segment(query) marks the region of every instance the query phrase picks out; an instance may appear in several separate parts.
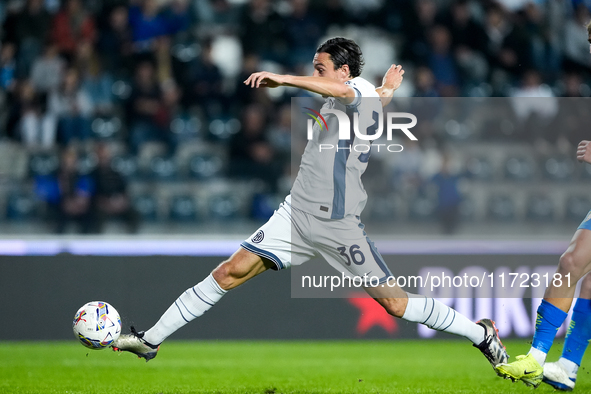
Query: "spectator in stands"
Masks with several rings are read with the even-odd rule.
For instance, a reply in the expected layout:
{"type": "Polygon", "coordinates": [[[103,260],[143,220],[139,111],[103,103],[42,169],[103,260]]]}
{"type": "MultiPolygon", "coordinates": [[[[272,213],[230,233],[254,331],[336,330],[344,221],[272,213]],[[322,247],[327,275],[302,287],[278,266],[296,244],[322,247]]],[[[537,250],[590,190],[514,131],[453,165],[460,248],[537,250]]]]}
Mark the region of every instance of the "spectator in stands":
{"type": "Polygon", "coordinates": [[[414,97],[440,97],[435,87],[435,78],[432,71],[427,67],[419,67],[415,72],[415,88],[414,97]]]}
{"type": "Polygon", "coordinates": [[[128,20],[128,9],[124,6],[118,6],[111,11],[108,18],[108,23],[106,27],[100,31],[98,43],[98,48],[103,60],[105,70],[114,76],[130,76],[133,68],[133,61],[132,57],[133,51],[133,47],[132,32],[128,20]]]}
{"type": "Polygon", "coordinates": [[[260,57],[254,54],[244,56],[243,60],[242,69],[237,77],[234,89],[234,100],[238,106],[243,108],[245,106],[257,102],[257,103],[268,102],[269,100],[267,93],[263,90],[259,89],[252,89],[243,83],[251,74],[259,69],[260,61],[260,57]]]}
{"type": "Polygon", "coordinates": [[[131,204],[127,189],[127,182],[120,174],[111,168],[111,155],[107,145],[102,143],[96,145],[96,153],[98,161],[98,165],[92,174],[93,181],[95,186],[94,203],[93,205],[97,215],[96,226],[96,232],[102,232],[105,220],[109,218],[118,218],[125,221],[130,233],[136,233],[139,222],[139,216],[131,204]]]}
{"type": "Polygon", "coordinates": [[[514,111],[522,126],[518,128],[519,132],[517,136],[527,141],[534,141],[551,138],[553,141],[557,134],[555,129],[548,127],[550,123],[557,115],[559,108],[559,103],[550,87],[542,82],[540,73],[534,69],[526,71],[521,81],[520,87],[513,90],[511,103],[514,111]]]}
{"type": "Polygon", "coordinates": [[[451,37],[448,29],[441,25],[437,25],[430,30],[430,53],[428,57],[428,64],[435,78],[436,86],[439,95],[445,97],[453,97],[457,96],[460,82],[456,63],[451,48],[451,37]]]}
{"type": "Polygon", "coordinates": [[[591,71],[591,59],[589,55],[589,48],[588,35],[586,25],[589,21],[590,17],[590,10],[583,4],[579,4],[575,11],[574,17],[567,22],[564,28],[564,68],[569,71],[582,72],[589,74],[591,71]]]}
{"type": "Polygon", "coordinates": [[[460,206],[462,199],[459,189],[459,183],[460,177],[452,172],[451,157],[444,153],[440,171],[432,179],[433,184],[436,185],[438,190],[437,195],[438,199],[437,210],[439,220],[444,234],[452,234],[456,232],[460,217],[460,206]]]}
{"type": "Polygon", "coordinates": [[[190,71],[190,79],[189,86],[186,90],[185,100],[188,105],[199,105],[204,109],[206,114],[210,119],[221,113],[224,97],[222,93],[223,76],[218,66],[213,62],[212,53],[212,44],[211,40],[206,40],[202,46],[202,51],[198,62],[195,63],[190,71]]]}
{"type": "Polygon", "coordinates": [[[448,13],[444,14],[441,19],[441,23],[448,28],[451,36],[451,43],[453,52],[460,71],[465,82],[473,84],[478,84],[486,80],[489,71],[484,54],[487,42],[487,37],[485,32],[481,25],[475,20],[471,13],[469,0],[456,0],[450,8],[448,13]]]}
{"type": "Polygon", "coordinates": [[[129,10],[129,21],[132,32],[132,37],[136,52],[148,52],[152,50],[155,38],[174,34],[180,31],[186,30],[189,26],[189,19],[186,0],[176,0],[172,1],[170,7],[162,10],[157,0],[135,0],[129,10]]]}
{"type": "Polygon", "coordinates": [[[72,59],[79,44],[83,42],[89,42],[94,43],[96,39],[95,21],[91,14],[87,13],[84,8],[83,3],[79,0],[65,0],[63,7],[54,18],[52,29],[52,39],[57,46],[61,54],[69,60],[72,59]]]}
{"type": "Polygon", "coordinates": [[[561,56],[560,40],[552,34],[547,18],[544,16],[543,11],[540,5],[530,2],[523,9],[525,20],[525,28],[527,32],[532,52],[532,64],[547,77],[554,77],[558,74],[562,59],[561,56]]]}
{"type": "Polygon", "coordinates": [[[0,49],[0,88],[4,91],[9,93],[13,92],[16,85],[16,62],[15,58],[16,48],[15,44],[11,43],[4,43],[0,49]]]}
{"type": "Polygon", "coordinates": [[[403,20],[403,28],[405,39],[402,56],[407,59],[416,64],[426,64],[429,53],[429,39],[428,35],[435,23],[437,12],[437,7],[434,0],[419,0],[411,3],[414,5],[408,9],[408,14],[403,20]]]}
{"type": "Polygon", "coordinates": [[[283,163],[289,163],[291,152],[291,104],[283,104],[279,109],[269,129],[269,139],[273,147],[277,152],[283,163]]]}
{"type": "Polygon", "coordinates": [[[48,110],[58,121],[58,131],[60,140],[64,145],[68,145],[74,140],[83,141],[89,138],[91,134],[91,116],[94,110],[93,103],[88,95],[80,86],[80,78],[78,72],[75,68],[71,68],[66,71],[63,83],[59,89],[50,94],[48,104],[48,110]]]}
{"type": "Polygon", "coordinates": [[[34,62],[31,71],[31,81],[35,87],[36,90],[43,93],[48,93],[57,90],[62,83],[66,67],[66,63],[59,55],[59,51],[56,45],[52,43],[48,43],[44,50],[43,56],[37,58],[34,62]]]}
{"type": "Polygon", "coordinates": [[[511,20],[515,16],[507,15],[501,7],[495,3],[492,3],[487,10],[486,17],[485,29],[488,39],[487,52],[488,61],[492,66],[505,73],[502,78],[510,82],[514,79],[519,77],[523,70],[531,68],[531,46],[526,33],[522,27],[511,20]]]}
{"type": "Polygon", "coordinates": [[[234,6],[227,0],[212,0],[207,2],[201,1],[193,2],[193,9],[197,22],[198,26],[203,27],[203,31],[210,31],[211,28],[223,28],[223,30],[231,29],[235,28],[238,23],[239,12],[239,8],[234,6]]]}
{"type": "Polygon", "coordinates": [[[35,58],[41,54],[44,43],[47,39],[51,24],[51,18],[48,12],[44,8],[43,0],[28,0],[23,11],[17,14],[14,27],[14,42],[18,45],[19,51],[18,59],[19,67],[18,74],[20,78],[28,77],[31,66],[35,58]]]}
{"type": "Polygon", "coordinates": [[[274,10],[273,3],[269,0],[253,0],[244,6],[240,20],[240,38],[244,55],[255,55],[264,60],[269,60],[280,62],[283,60],[288,50],[285,40],[284,19],[274,10]]]}
{"type": "Polygon", "coordinates": [[[324,22],[318,19],[317,14],[310,11],[308,0],[290,0],[291,10],[291,14],[285,19],[285,29],[287,44],[289,49],[288,66],[295,67],[302,64],[308,64],[310,53],[314,53],[321,37],[324,32],[324,22]]]}
{"type": "Polygon", "coordinates": [[[55,118],[46,113],[46,96],[37,93],[34,87],[30,81],[24,80],[17,85],[16,90],[15,99],[12,104],[7,124],[7,128],[9,136],[20,141],[29,149],[50,148],[55,144],[56,134],[56,123],[55,118]]]}
{"type": "Polygon", "coordinates": [[[95,223],[94,212],[91,205],[94,188],[92,177],[79,175],[77,171],[77,162],[78,156],[76,150],[71,147],[63,151],[61,155],[60,167],[56,175],[38,176],[35,182],[35,190],[40,199],[47,204],[47,220],[55,226],[55,232],[61,234],[65,232],[68,223],[73,222],[79,225],[81,233],[91,233],[95,223]]]}
{"type": "Polygon", "coordinates": [[[584,97],[582,94],[582,89],[585,88],[588,92],[589,87],[583,84],[581,74],[574,72],[564,74],[562,82],[564,87],[563,90],[562,97],[584,97]]]}
{"type": "Polygon", "coordinates": [[[102,69],[101,59],[90,43],[86,42],[81,44],[78,48],[75,61],[75,67],[81,77],[81,88],[85,95],[90,99],[93,110],[93,116],[108,116],[112,114],[114,103],[114,99],[112,91],[113,81],[112,77],[102,69]]]}
{"type": "Polygon", "coordinates": [[[239,178],[258,179],[262,179],[272,191],[276,191],[277,185],[277,181],[282,172],[282,168],[275,162],[275,151],[268,141],[265,133],[266,129],[266,120],[265,113],[260,105],[253,104],[245,108],[243,115],[242,130],[232,137],[230,149],[230,176],[239,178]]]}
{"type": "Polygon", "coordinates": [[[166,143],[169,153],[173,153],[175,149],[175,143],[174,136],[170,129],[170,113],[161,88],[157,82],[154,65],[150,61],[145,61],[137,65],[135,79],[131,95],[127,102],[127,115],[130,133],[130,138],[129,145],[132,154],[137,154],[140,148],[145,142],[152,141],[158,141],[166,143]]]}

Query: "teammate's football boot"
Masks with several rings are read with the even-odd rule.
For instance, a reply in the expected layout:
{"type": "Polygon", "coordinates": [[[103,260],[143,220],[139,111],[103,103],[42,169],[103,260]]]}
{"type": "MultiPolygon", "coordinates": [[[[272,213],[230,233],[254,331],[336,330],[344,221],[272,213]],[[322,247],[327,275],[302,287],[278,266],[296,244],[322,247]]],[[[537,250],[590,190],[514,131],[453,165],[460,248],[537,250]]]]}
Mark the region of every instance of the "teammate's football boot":
{"type": "Polygon", "coordinates": [[[543,382],[548,384],[557,390],[564,391],[572,391],[574,388],[576,379],[570,378],[568,373],[561,362],[553,362],[551,363],[546,363],[543,368],[543,382]]]}
{"type": "Polygon", "coordinates": [[[506,364],[501,364],[495,368],[498,374],[506,379],[510,379],[515,382],[515,381],[520,380],[528,386],[532,386],[536,388],[541,384],[544,370],[542,367],[531,354],[523,355],[517,356],[516,361],[506,364]]]}
{"type": "Polygon", "coordinates": [[[509,357],[504,346],[498,336],[498,331],[493,321],[489,319],[482,319],[476,323],[485,329],[485,339],[478,345],[474,344],[473,346],[477,347],[484,355],[488,360],[492,366],[496,371],[496,366],[507,362],[509,357]]]}
{"type": "Polygon", "coordinates": [[[125,351],[130,352],[146,360],[146,362],[156,357],[157,353],[159,349],[159,345],[151,345],[143,339],[144,333],[143,331],[137,332],[133,326],[131,326],[131,334],[121,334],[119,338],[113,342],[111,346],[114,351],[125,351]]]}

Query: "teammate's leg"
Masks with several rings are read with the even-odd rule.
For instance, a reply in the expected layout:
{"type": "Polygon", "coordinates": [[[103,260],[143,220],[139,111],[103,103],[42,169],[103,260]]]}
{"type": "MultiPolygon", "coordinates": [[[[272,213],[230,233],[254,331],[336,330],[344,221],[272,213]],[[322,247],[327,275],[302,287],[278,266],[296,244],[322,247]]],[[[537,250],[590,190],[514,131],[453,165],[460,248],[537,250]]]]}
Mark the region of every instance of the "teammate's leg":
{"type": "Polygon", "coordinates": [[[244,283],[255,276],[276,265],[269,260],[261,257],[244,249],[240,248],[237,252],[213,270],[211,274],[195,286],[190,288],[180,295],[161,317],[155,325],[145,332],[136,332],[132,327],[132,334],[121,335],[119,339],[114,342],[112,347],[116,350],[132,352],[148,361],[156,356],[160,344],[170,335],[194,319],[202,315],[214,305],[228,291],[244,283]]]}
{"type": "Polygon", "coordinates": [[[553,342],[557,331],[566,318],[571,305],[577,283],[591,268],[591,231],[580,227],[575,233],[567,250],[561,257],[556,273],[560,275],[561,281],[551,281],[550,285],[546,290],[544,298],[538,309],[534,336],[531,349],[526,356],[519,356],[515,362],[499,367],[498,371],[503,375],[515,379],[520,379],[527,384],[531,384],[537,387],[542,381],[543,369],[547,354],[553,342]]]}
{"type": "Polygon", "coordinates": [[[587,274],[583,280],[579,297],[574,305],[572,318],[569,327],[563,348],[562,356],[557,362],[547,363],[544,366],[544,376],[543,381],[549,384],[559,390],[573,390],[580,365],[584,354],[591,339],[591,274],[587,274]]]}

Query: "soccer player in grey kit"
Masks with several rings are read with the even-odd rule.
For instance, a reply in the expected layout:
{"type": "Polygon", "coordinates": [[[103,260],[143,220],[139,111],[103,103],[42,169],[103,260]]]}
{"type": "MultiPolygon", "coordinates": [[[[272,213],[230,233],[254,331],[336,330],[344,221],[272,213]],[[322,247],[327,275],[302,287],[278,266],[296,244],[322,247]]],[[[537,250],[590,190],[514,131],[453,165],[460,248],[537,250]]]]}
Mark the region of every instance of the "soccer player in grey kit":
{"type": "Polygon", "coordinates": [[[320,112],[329,124],[326,131],[314,124],[312,139],[308,141],[296,180],[289,195],[266,224],[253,233],[229,259],[223,262],[204,280],[181,294],[153,327],[146,331],[122,335],[112,346],[117,350],[131,352],[148,360],[156,356],[159,346],[169,335],[208,310],[228,292],[252,278],[270,269],[279,270],[303,263],[315,256],[322,256],[333,267],[349,277],[362,277],[370,272],[381,279],[378,285],[365,287],[365,291],[394,316],[412,322],[422,323],[433,329],[462,336],[470,340],[486,357],[493,366],[507,362],[508,356],[498,337],[496,328],[491,320],[485,319],[475,323],[444,304],[434,299],[410,294],[397,286],[383,285],[392,275],[379,253],[363,229],[360,219],[367,197],[360,178],[368,164],[369,154],[350,149],[355,143],[368,142],[356,135],[347,141],[338,139],[338,127],[330,127],[336,122],[335,109],[348,113],[358,112],[359,132],[368,136],[375,128],[376,116],[390,101],[393,93],[401,84],[403,71],[400,66],[392,65],[384,77],[383,85],[377,89],[368,81],[360,77],[363,61],[361,50],[354,41],[344,38],[331,38],[319,46],[313,58],[314,76],[279,75],[268,72],[253,73],[244,83],[253,88],[287,86],[300,88],[324,96],[325,102],[320,112]],[[318,149],[321,142],[342,148],[327,151],[318,149]]]}

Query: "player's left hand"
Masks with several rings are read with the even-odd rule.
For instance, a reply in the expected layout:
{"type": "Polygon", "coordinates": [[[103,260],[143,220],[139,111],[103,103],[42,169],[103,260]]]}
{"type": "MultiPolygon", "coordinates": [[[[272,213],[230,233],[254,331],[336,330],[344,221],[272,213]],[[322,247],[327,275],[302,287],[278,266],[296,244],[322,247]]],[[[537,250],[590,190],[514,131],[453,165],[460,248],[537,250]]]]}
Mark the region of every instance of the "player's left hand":
{"type": "Polygon", "coordinates": [[[578,145],[577,152],[577,160],[581,162],[586,162],[590,164],[591,164],[591,141],[586,140],[582,140],[578,145]]]}
{"type": "Polygon", "coordinates": [[[394,91],[398,89],[402,82],[405,71],[403,70],[401,65],[392,64],[384,76],[382,82],[382,86],[383,86],[394,91]]]}
{"type": "Polygon", "coordinates": [[[283,75],[276,74],[269,72],[264,71],[251,74],[244,82],[245,85],[249,85],[253,88],[265,87],[274,88],[283,85],[283,75]]]}

